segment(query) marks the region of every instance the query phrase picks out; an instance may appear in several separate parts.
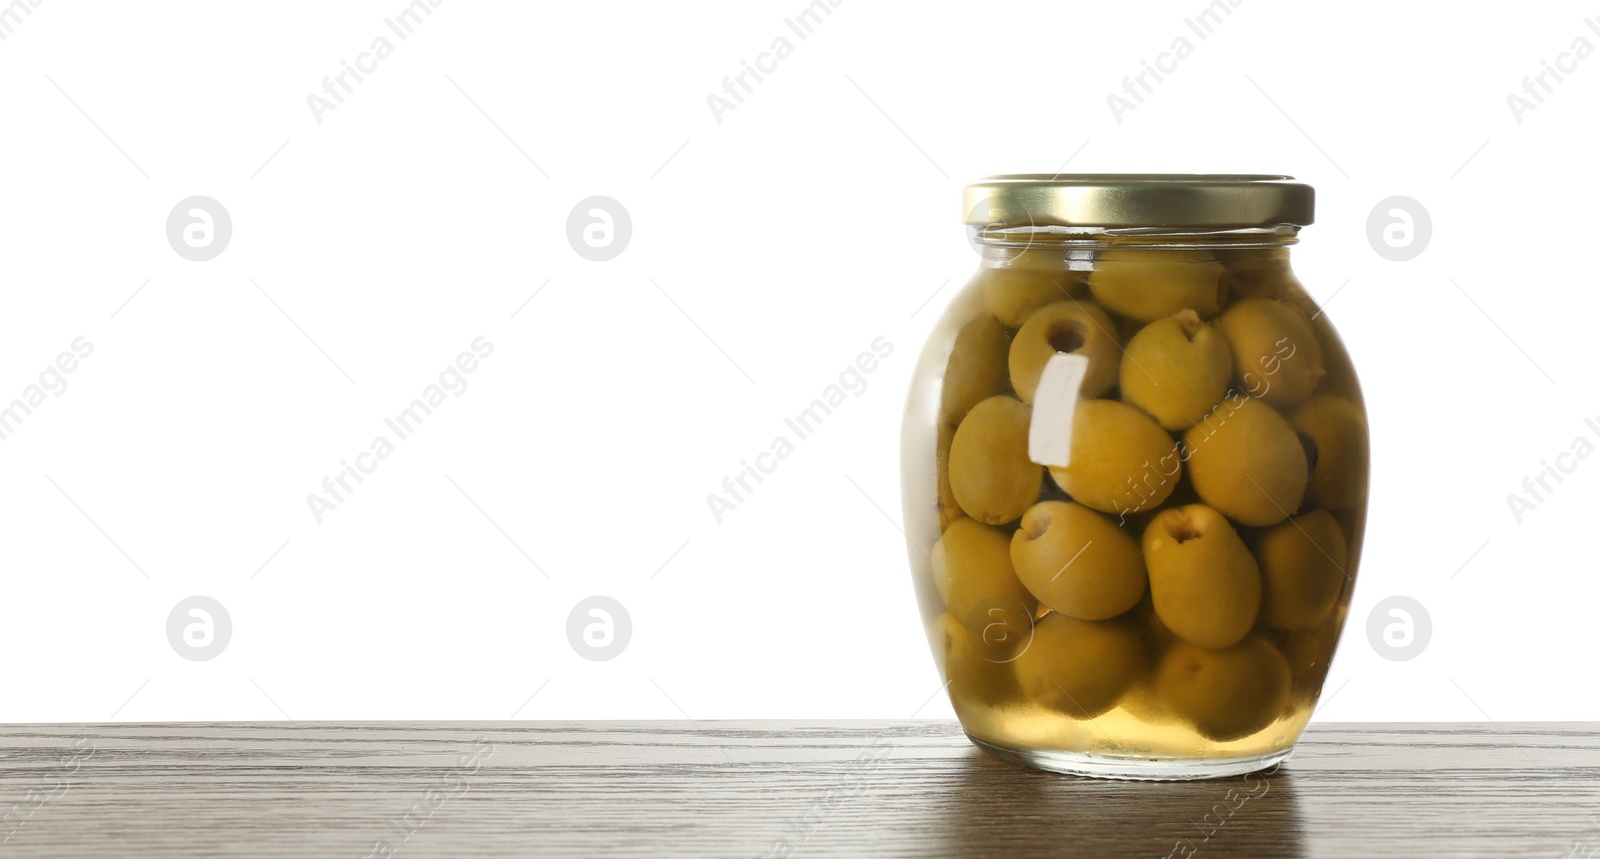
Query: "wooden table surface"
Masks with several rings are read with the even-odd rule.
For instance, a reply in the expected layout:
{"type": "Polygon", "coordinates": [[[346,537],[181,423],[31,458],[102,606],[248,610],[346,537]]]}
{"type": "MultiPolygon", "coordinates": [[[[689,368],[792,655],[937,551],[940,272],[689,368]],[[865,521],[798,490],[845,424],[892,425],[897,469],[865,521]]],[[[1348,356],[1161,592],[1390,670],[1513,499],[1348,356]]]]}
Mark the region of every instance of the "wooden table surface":
{"type": "Polygon", "coordinates": [[[91,856],[748,856],[1442,856],[1600,857],[1600,724],[1357,724],[1312,726],[1291,761],[1273,774],[1185,783],[1113,782],[1035,772],[990,758],[972,747],[954,724],[939,722],[453,722],[449,723],[226,723],[23,725],[0,727],[0,857],[91,856]]]}

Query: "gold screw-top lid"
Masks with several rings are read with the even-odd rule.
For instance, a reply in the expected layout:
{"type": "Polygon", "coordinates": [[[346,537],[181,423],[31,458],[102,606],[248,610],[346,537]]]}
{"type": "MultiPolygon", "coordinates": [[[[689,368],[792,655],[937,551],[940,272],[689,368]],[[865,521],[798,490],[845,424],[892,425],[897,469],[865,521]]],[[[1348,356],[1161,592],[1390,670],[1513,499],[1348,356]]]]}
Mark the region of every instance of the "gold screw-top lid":
{"type": "Polygon", "coordinates": [[[966,224],[998,229],[1021,227],[1196,229],[1215,230],[1304,226],[1313,223],[1314,191],[1310,185],[1292,182],[1292,176],[1203,174],[1020,174],[993,176],[965,187],[963,197],[966,224]]]}

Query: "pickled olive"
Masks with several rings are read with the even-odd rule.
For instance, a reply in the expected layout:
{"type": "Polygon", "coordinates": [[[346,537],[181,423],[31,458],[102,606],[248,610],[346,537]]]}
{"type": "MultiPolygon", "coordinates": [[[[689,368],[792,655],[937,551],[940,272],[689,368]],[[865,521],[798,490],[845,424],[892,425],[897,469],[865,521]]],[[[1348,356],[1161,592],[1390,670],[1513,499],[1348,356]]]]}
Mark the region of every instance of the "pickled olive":
{"type": "Polygon", "coordinates": [[[937,474],[937,508],[939,520],[938,524],[941,532],[953,521],[964,516],[951,488],[949,474],[949,453],[955,430],[953,426],[941,424],[937,430],[935,455],[937,474]]]}
{"type": "Polygon", "coordinates": [[[1174,720],[1161,704],[1155,693],[1153,683],[1147,681],[1135,685],[1125,692],[1118,706],[1136,719],[1149,725],[1168,725],[1174,720]]]}
{"type": "Polygon", "coordinates": [[[1019,697],[1015,675],[1005,657],[998,658],[989,648],[974,640],[973,634],[951,614],[947,612],[939,616],[935,631],[943,657],[944,674],[953,703],[960,710],[964,704],[972,707],[999,706],[1019,697]]]}
{"type": "Polygon", "coordinates": [[[1224,268],[1209,252],[1185,250],[1115,249],[1102,252],[1089,279],[1090,290],[1103,307],[1116,314],[1147,322],[1156,320],[1190,307],[1205,318],[1216,314],[1226,302],[1226,285],[1223,281],[1224,268]]]}
{"type": "Polygon", "coordinates": [[[986,628],[996,621],[1017,628],[1026,627],[1037,602],[1016,577],[1009,558],[1009,537],[1005,531],[964,517],[952,523],[930,553],[936,586],[947,609],[976,635],[984,635],[986,628]],[[1000,614],[991,614],[991,609],[998,610],[1000,614]]]}
{"type": "Polygon", "coordinates": [[[1039,705],[1076,719],[1091,718],[1109,710],[1126,690],[1145,674],[1145,659],[1138,632],[1132,624],[1120,620],[1098,621],[1079,620],[1054,612],[1037,621],[1031,642],[1013,664],[1022,694],[1039,705]]]}
{"type": "Polygon", "coordinates": [[[1178,481],[1172,492],[1162,503],[1160,507],[1147,506],[1141,511],[1128,511],[1118,517],[1119,524],[1134,535],[1142,535],[1150,523],[1165,508],[1204,503],[1194,490],[1191,481],[1184,479],[1178,481]]]}
{"type": "Polygon", "coordinates": [[[1262,597],[1261,575],[1254,557],[1226,519],[1217,511],[1204,505],[1188,505],[1162,510],[1145,530],[1142,545],[1155,612],[1162,624],[1182,639],[1210,648],[1224,648],[1236,644],[1248,634],[1256,620],[1262,597]]]}
{"type": "Polygon", "coordinates": [[[1358,404],[1362,398],[1359,380],[1354,366],[1340,336],[1330,323],[1328,314],[1312,311],[1311,326],[1322,348],[1324,359],[1325,375],[1316,393],[1337,396],[1358,404]]]}
{"type": "Polygon", "coordinates": [[[1290,267],[1288,250],[1283,248],[1262,250],[1224,250],[1216,253],[1226,270],[1224,280],[1228,285],[1230,298],[1235,301],[1246,298],[1279,298],[1300,285],[1290,267]]]}
{"type": "Polygon", "coordinates": [[[980,275],[983,302],[985,310],[1010,328],[1020,328],[1035,311],[1049,304],[1081,296],[1085,291],[1086,273],[1069,271],[1059,268],[1012,268],[986,268],[980,275]]]}
{"type": "Polygon", "coordinates": [[[1069,464],[1065,467],[1049,467],[1053,479],[1077,502],[1101,512],[1123,514],[1156,508],[1171,494],[1180,477],[1181,465],[1176,443],[1155,421],[1134,407],[1112,400],[1081,400],[1074,411],[1069,464]]]}
{"type": "Polygon", "coordinates": [[[1165,653],[1156,670],[1155,688],[1159,699],[1166,709],[1193,725],[1199,734],[1214,741],[1223,742],[1243,738],[1266,728],[1282,713],[1290,692],[1290,670],[1282,655],[1261,636],[1253,636],[1227,649],[1211,649],[1180,641],[1165,653]]]}
{"type": "Polygon", "coordinates": [[[1318,509],[1291,518],[1264,531],[1255,539],[1254,554],[1262,573],[1262,619],[1270,626],[1286,631],[1317,626],[1329,616],[1348,578],[1345,536],[1334,518],[1326,510],[1318,509]]]}
{"type": "MultiPolygon", "coordinates": [[[[1365,502],[1356,507],[1330,510],[1345,536],[1350,565],[1347,569],[1353,579],[1356,574],[1356,567],[1359,559],[1364,538],[1366,519],[1365,502]]],[[[1348,601],[1350,594],[1347,589],[1341,601],[1348,601]]]]}
{"type": "Polygon", "coordinates": [[[1234,393],[1225,398],[1219,407],[1183,435],[1188,478],[1204,502],[1239,523],[1252,526],[1269,526],[1287,518],[1300,507],[1308,481],[1307,454],[1285,418],[1263,402],[1234,393]]]}
{"type": "Polygon", "coordinates": [[[1166,649],[1177,638],[1161,620],[1154,607],[1154,603],[1147,587],[1146,593],[1129,616],[1140,628],[1148,652],[1153,656],[1158,655],[1166,649]]]}
{"type": "Polygon", "coordinates": [[[1031,403],[1046,364],[1057,353],[1079,354],[1088,359],[1089,364],[1078,395],[1084,398],[1098,397],[1116,383],[1120,347],[1112,321],[1101,308],[1089,301],[1064,301],[1044,306],[1031,315],[1012,341],[1008,361],[1010,383],[1022,400],[1031,403]]]}
{"type": "Polygon", "coordinates": [[[1120,364],[1120,395],[1122,400],[1143,410],[1169,431],[1187,428],[1210,412],[1226,393],[1232,373],[1231,357],[1227,343],[1217,331],[1203,322],[1195,311],[1186,309],[1174,315],[1149,323],[1128,342],[1120,364]]]}
{"type": "Polygon", "coordinates": [[[1113,320],[1116,324],[1116,332],[1119,343],[1127,344],[1147,323],[1127,317],[1119,316],[1113,316],[1113,320]]]}
{"type": "Polygon", "coordinates": [[[1302,288],[1284,291],[1277,299],[1310,323],[1316,317],[1320,316],[1320,308],[1312,297],[1302,288]]]}
{"type": "Polygon", "coordinates": [[[1361,504],[1366,494],[1366,476],[1368,472],[1368,446],[1366,425],[1361,412],[1349,402],[1338,397],[1320,394],[1310,398],[1290,415],[1290,425],[1300,437],[1310,464],[1310,476],[1306,496],[1307,503],[1333,509],[1351,508],[1361,504]]]}
{"type": "Polygon", "coordinates": [[[996,396],[983,401],[971,410],[955,432],[950,449],[949,478],[952,492],[961,509],[969,516],[987,524],[1001,524],[1017,520],[1037,498],[1042,481],[1042,467],[1029,459],[1028,444],[1031,410],[1026,404],[1007,396],[996,396]]]}
{"type": "Polygon", "coordinates": [[[946,367],[940,401],[940,421],[954,426],[979,402],[1008,390],[1009,378],[1006,363],[1010,345],[1008,333],[1003,325],[992,316],[981,315],[966,323],[957,334],[946,367]]]}
{"type": "Polygon", "coordinates": [[[1072,502],[1048,501],[1033,505],[1023,516],[1020,529],[1012,535],[1010,547],[1011,562],[1020,580],[1040,602],[1065,615],[1084,620],[1101,620],[1115,617],[1136,606],[1145,590],[1146,578],[1143,558],[1138,544],[1108,517],[1072,502]]]}
{"type": "Polygon", "coordinates": [[[1341,618],[1336,617],[1320,626],[1280,633],[1278,647],[1290,670],[1292,700],[1303,702],[1314,700],[1319,693],[1326,677],[1342,625],[1341,618]]]}
{"type": "Polygon", "coordinates": [[[1244,392],[1281,408],[1293,406],[1306,399],[1322,380],[1326,372],[1321,347],[1304,313],[1282,302],[1263,298],[1249,298],[1234,303],[1217,319],[1216,326],[1230,346],[1235,380],[1244,392]]]}

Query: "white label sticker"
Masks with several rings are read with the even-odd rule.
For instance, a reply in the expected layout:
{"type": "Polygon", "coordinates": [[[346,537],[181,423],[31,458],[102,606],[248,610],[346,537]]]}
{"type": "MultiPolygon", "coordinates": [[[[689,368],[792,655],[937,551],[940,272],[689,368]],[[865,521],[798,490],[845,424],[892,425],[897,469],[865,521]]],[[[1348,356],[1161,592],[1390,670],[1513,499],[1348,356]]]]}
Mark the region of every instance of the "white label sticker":
{"type": "Polygon", "coordinates": [[[1080,388],[1088,369],[1089,358],[1078,354],[1056,353],[1046,364],[1035,392],[1029,438],[1029,456],[1033,462],[1050,467],[1066,467],[1070,460],[1073,419],[1080,388]]]}

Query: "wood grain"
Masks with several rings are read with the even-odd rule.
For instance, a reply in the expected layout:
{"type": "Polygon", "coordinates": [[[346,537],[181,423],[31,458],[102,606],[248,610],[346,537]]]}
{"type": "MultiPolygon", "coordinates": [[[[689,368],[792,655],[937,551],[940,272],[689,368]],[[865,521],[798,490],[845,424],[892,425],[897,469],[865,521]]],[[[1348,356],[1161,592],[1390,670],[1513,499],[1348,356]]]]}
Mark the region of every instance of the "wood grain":
{"type": "Polygon", "coordinates": [[[1190,783],[1123,783],[1038,773],[992,759],[973,748],[954,724],[934,722],[658,722],[610,723],[458,722],[454,723],[337,723],[16,725],[0,728],[0,857],[117,856],[783,856],[1495,856],[1600,857],[1600,724],[1320,725],[1310,729],[1293,759],[1275,774],[1190,783]]]}

